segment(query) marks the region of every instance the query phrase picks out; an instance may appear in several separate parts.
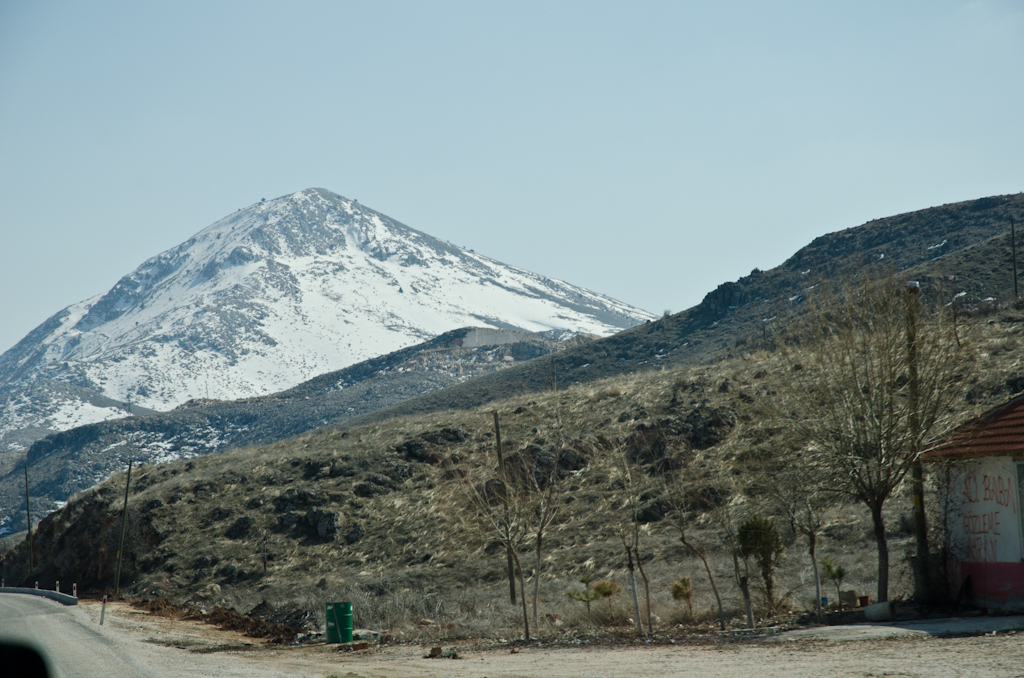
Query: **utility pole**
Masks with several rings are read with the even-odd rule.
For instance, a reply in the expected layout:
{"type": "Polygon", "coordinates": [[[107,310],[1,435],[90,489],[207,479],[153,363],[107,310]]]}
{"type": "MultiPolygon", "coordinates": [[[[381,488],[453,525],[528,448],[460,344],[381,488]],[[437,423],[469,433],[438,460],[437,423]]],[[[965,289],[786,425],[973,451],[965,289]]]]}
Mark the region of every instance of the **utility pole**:
{"type": "Polygon", "coordinates": [[[930,599],[928,585],[928,551],[926,518],[923,497],[923,469],[919,458],[920,450],[920,439],[919,386],[916,305],[920,287],[917,282],[911,281],[906,284],[907,324],[907,340],[910,401],[911,467],[914,523],[916,540],[916,554],[914,566],[915,598],[923,604],[930,599]]]}
{"type": "Polygon", "coordinates": [[[130,458],[128,466],[121,528],[119,546],[117,553],[115,581],[115,597],[119,595],[119,585],[125,535],[127,516],[127,510],[130,482],[130,478],[132,463],[130,458]]]}
{"type": "Polygon", "coordinates": [[[25,472],[26,509],[27,513],[27,535],[29,555],[29,574],[34,568],[34,556],[33,535],[30,505],[29,477],[28,472],[27,463],[26,461],[25,472]]]}
{"type": "MultiPolygon", "coordinates": [[[[493,416],[496,440],[496,448],[498,460],[498,472],[499,478],[506,486],[506,492],[508,491],[505,464],[504,464],[498,411],[494,411],[493,416]]],[[[506,552],[507,560],[507,569],[509,581],[510,599],[512,605],[515,605],[517,601],[516,593],[515,572],[513,556],[509,545],[506,552]]],[[[506,502],[506,513],[508,511],[506,502]]]]}
{"type": "Polygon", "coordinates": [[[1011,241],[1013,264],[1013,276],[1014,294],[1015,300],[1019,298],[1018,291],[1017,261],[1015,243],[1015,227],[1014,220],[1011,216],[1010,220],[1011,226],[1011,241]]]}

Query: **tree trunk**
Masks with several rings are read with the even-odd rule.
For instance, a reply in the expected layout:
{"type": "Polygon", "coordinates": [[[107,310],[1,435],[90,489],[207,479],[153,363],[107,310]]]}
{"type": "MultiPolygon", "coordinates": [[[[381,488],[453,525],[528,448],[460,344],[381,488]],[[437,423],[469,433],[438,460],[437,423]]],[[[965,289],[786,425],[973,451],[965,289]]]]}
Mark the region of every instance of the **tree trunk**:
{"type": "Polygon", "coordinates": [[[871,513],[878,552],[878,577],[877,602],[884,602],[888,600],[889,556],[884,521],[882,514],[882,503],[869,506],[871,513]]]}
{"type": "Polygon", "coordinates": [[[751,599],[749,591],[748,578],[745,576],[739,576],[739,584],[744,601],[747,623],[747,628],[754,628],[754,622],[752,612],[752,608],[751,599]]]}
{"type": "Polygon", "coordinates": [[[510,601],[512,605],[516,605],[517,601],[516,591],[515,570],[513,559],[513,555],[511,547],[507,547],[507,567],[509,583],[510,601]]]}
{"type": "Polygon", "coordinates": [[[764,582],[767,606],[767,612],[769,616],[774,615],[775,611],[774,584],[773,571],[766,567],[762,569],[762,578],[764,582]]]}
{"type": "Polygon", "coordinates": [[[635,618],[638,635],[644,635],[644,630],[641,619],[637,589],[631,550],[627,547],[628,569],[632,595],[635,611],[635,618]]]}
{"type": "Polygon", "coordinates": [[[695,555],[700,559],[704,566],[711,586],[716,599],[719,614],[720,630],[724,631],[726,627],[725,622],[723,605],[708,562],[704,554],[691,545],[684,537],[680,537],[681,543],[695,555]]]}
{"type": "Polygon", "coordinates": [[[911,440],[910,453],[914,460],[911,468],[914,524],[915,522],[916,554],[913,563],[913,568],[915,583],[915,597],[919,602],[927,603],[930,598],[929,587],[927,528],[923,493],[923,469],[919,457],[920,425],[918,357],[916,300],[917,288],[908,286],[906,290],[907,312],[907,328],[910,411],[910,428],[911,440]]]}
{"type": "MultiPolygon", "coordinates": [[[[493,416],[498,466],[497,470],[499,479],[504,483],[508,482],[503,456],[500,426],[498,411],[493,411],[493,416]]],[[[516,596],[515,569],[513,565],[513,555],[511,546],[507,546],[507,569],[509,581],[510,597],[510,601],[512,605],[516,604],[516,596]]],[[[525,597],[525,591],[521,589],[521,590],[525,597]]]]}
{"type": "MultiPolygon", "coordinates": [[[[527,599],[525,593],[520,596],[524,621],[524,641],[530,641],[529,626],[529,619],[527,599]]],[[[522,567],[517,555],[509,545],[509,553],[515,561],[515,565],[518,572],[519,583],[521,592],[525,592],[525,584],[522,567]]]]}
{"type": "Polygon", "coordinates": [[[541,567],[542,543],[542,532],[538,530],[536,545],[536,562],[534,576],[535,580],[534,585],[532,606],[534,625],[538,626],[538,608],[539,584],[541,567]]]}
{"type": "Polygon", "coordinates": [[[816,560],[816,535],[813,533],[808,533],[808,546],[810,559],[811,559],[815,585],[815,606],[817,619],[820,623],[822,619],[821,594],[821,584],[819,570],[816,560]]]}
{"type": "Polygon", "coordinates": [[[649,582],[644,571],[638,548],[634,549],[637,561],[637,566],[644,584],[646,601],[647,623],[648,632],[653,634],[653,627],[649,586],[649,582]]]}

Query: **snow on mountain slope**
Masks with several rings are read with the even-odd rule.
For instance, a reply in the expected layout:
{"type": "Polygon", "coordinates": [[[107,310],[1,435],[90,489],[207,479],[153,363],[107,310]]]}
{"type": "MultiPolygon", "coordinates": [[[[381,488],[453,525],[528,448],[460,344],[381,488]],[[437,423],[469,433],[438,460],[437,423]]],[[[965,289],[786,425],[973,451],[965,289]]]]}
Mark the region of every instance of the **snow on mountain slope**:
{"type": "Polygon", "coordinates": [[[150,259],[104,294],[70,306],[53,316],[0,357],[0,390],[10,391],[40,379],[52,379],[92,389],[108,397],[166,410],[193,398],[237,399],[281,390],[320,374],[428,339],[450,329],[471,325],[521,329],[534,332],[566,331],[607,335],[653,318],[651,314],[595,293],[509,266],[443,242],[324,189],[308,189],[278,199],[256,203],[209,226],[184,243],[150,259]]]}

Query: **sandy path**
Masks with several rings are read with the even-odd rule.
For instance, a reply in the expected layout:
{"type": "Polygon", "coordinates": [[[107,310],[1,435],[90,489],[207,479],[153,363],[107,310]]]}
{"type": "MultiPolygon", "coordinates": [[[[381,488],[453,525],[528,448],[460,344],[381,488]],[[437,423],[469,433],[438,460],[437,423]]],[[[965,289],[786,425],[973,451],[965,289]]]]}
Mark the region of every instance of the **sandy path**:
{"type": "MultiPolygon", "coordinates": [[[[920,676],[930,678],[969,676],[973,678],[1024,676],[1024,633],[956,639],[908,638],[840,642],[802,641],[787,643],[731,643],[719,646],[675,646],[604,648],[526,648],[514,655],[506,650],[461,650],[462,660],[423,659],[424,648],[413,646],[391,646],[362,653],[340,653],[332,646],[270,646],[201,624],[155,617],[122,605],[108,607],[106,632],[112,635],[121,648],[131,648],[158,675],[278,677],[303,676],[322,678],[541,678],[602,678],[671,676],[789,678],[828,676],[920,676]]],[[[98,621],[98,604],[87,602],[79,607],[89,620],[98,621]]]]}

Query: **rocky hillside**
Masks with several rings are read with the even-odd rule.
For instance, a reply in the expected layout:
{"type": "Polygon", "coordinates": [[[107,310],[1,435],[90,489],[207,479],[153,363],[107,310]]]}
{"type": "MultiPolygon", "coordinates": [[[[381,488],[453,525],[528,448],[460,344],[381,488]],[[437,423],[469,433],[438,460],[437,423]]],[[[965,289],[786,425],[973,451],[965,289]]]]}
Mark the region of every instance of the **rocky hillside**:
{"type": "MultiPolygon", "coordinates": [[[[477,406],[490,401],[548,388],[553,373],[561,384],[585,383],[607,377],[719,360],[772,343],[780,327],[776,320],[799,308],[807,290],[872,263],[893,266],[904,278],[921,281],[923,295],[975,306],[1014,298],[1009,225],[1012,216],[1020,223],[1024,212],[1024,193],[939,206],[874,221],[817,238],[778,267],[765,271],[755,270],[738,281],[723,283],[693,308],[563,352],[548,361],[529,363],[399,404],[349,421],[348,426],[395,416],[477,406]]],[[[1022,258],[1020,291],[1024,297],[1024,248],[1017,242],[1022,258]]]]}
{"type": "MultiPolygon", "coordinates": [[[[922,280],[924,295],[957,296],[960,303],[974,307],[1013,296],[1008,220],[1024,211],[1024,195],[1010,195],[958,203],[900,215],[820,237],[774,270],[754,272],[738,281],[723,284],[692,309],[591,342],[583,342],[538,361],[522,361],[523,353],[501,370],[474,369],[472,381],[447,369],[408,371],[394,367],[384,376],[338,392],[319,389],[235,404],[218,403],[188,408],[163,417],[88,427],[43,441],[33,448],[31,469],[40,515],[79,490],[123,467],[134,445],[146,460],[192,456],[237,445],[263,444],[328,423],[349,427],[406,415],[467,408],[548,389],[553,382],[563,387],[608,377],[712,361],[771,344],[778,327],[777,318],[799,307],[806,289],[871,262],[891,263],[909,279],[922,280]],[[266,403],[256,426],[250,402],[266,403]]],[[[12,474],[0,482],[0,499],[12,530],[23,524],[22,476],[12,474]]],[[[338,382],[332,373],[310,384],[338,382]]],[[[369,366],[355,371],[366,374],[369,366]]]]}
{"type": "MultiPolygon", "coordinates": [[[[528,333],[480,328],[464,328],[443,334],[427,342],[331,372],[276,394],[232,401],[192,400],[166,413],[153,413],[90,424],[53,434],[32,443],[27,453],[33,511],[37,520],[63,505],[72,494],[86,489],[127,467],[129,458],[146,465],[185,459],[243,446],[264,445],[487,374],[511,368],[514,364],[552,353],[586,341],[589,334],[562,341],[528,333]]],[[[21,464],[0,477],[0,534],[25,529],[23,470],[21,464]]]]}
{"type": "MultiPolygon", "coordinates": [[[[324,189],[308,189],[278,199],[256,203],[205,228],[189,240],[146,261],[107,292],[56,313],[0,357],[0,391],[13,401],[31,400],[33,408],[0,409],[0,433],[11,450],[38,432],[60,430],[68,405],[58,397],[40,398],[31,384],[60,382],[89,390],[109,399],[164,411],[198,398],[229,400],[261,396],[287,389],[313,377],[428,340],[458,327],[477,326],[561,335],[579,333],[609,335],[654,316],[596,293],[506,265],[419,232],[369,208],[324,189]]],[[[73,423],[88,423],[108,418],[109,412],[86,410],[73,423]]]]}
{"type": "MultiPolygon", "coordinates": [[[[123,586],[132,595],[167,598],[205,608],[227,605],[283,621],[313,619],[325,600],[354,600],[360,625],[390,629],[416,639],[424,634],[479,635],[514,637],[517,611],[509,606],[503,550],[471,517],[469,498],[475,488],[499,488],[490,408],[437,412],[338,429],[324,428],[267,446],[135,469],[132,478],[123,586]]],[[[568,624],[587,628],[585,609],[564,595],[583,574],[626,583],[620,532],[634,500],[643,525],[643,563],[652,584],[653,607],[665,624],[686,617],[667,591],[681,572],[694,578],[696,615],[708,619],[713,601],[700,564],[680,545],[671,518],[677,506],[665,481],[678,452],[703,473],[684,506],[698,516],[691,538],[707,548],[730,614],[740,614],[738,592],[731,582],[732,561],[721,549],[721,534],[708,512],[727,503],[745,511],[758,495],[737,487],[747,471],[790,444],[776,399],[789,370],[779,354],[740,347],[734,356],[709,364],[640,372],[496,401],[508,468],[556,480],[562,507],[545,538],[541,595],[542,632],[557,635],[568,624]],[[624,458],[639,465],[636,475],[624,476],[624,458]]],[[[125,476],[122,472],[43,519],[35,534],[35,569],[29,571],[24,539],[0,560],[0,574],[10,582],[76,582],[95,591],[111,586],[125,476]]],[[[976,310],[971,318],[979,358],[959,411],[963,418],[1005,399],[1023,386],[1021,352],[1024,311],[1011,306],[976,310]]],[[[847,569],[847,587],[870,591],[875,562],[869,521],[863,508],[852,504],[832,516],[819,541],[819,557],[830,555],[847,569]]],[[[888,516],[893,567],[892,595],[906,594],[911,586],[905,558],[912,548],[909,500],[901,495],[891,502],[888,516]]],[[[809,607],[808,565],[801,541],[788,533],[779,587],[798,610],[809,607]]],[[[631,614],[626,594],[595,607],[594,616],[625,627],[631,614]]],[[[533,572],[532,541],[518,554],[533,572]]]]}
{"type": "Polygon", "coordinates": [[[133,414],[149,414],[152,410],[106,397],[94,390],[59,381],[40,379],[23,388],[7,391],[0,391],[0,478],[23,462],[26,451],[33,442],[55,431],[62,431],[98,421],[121,418],[133,414]]]}

